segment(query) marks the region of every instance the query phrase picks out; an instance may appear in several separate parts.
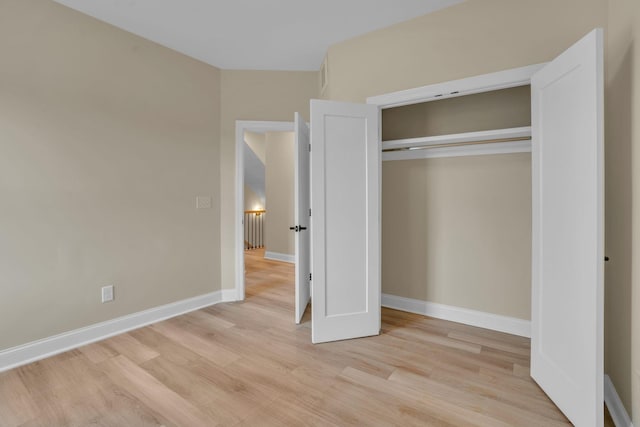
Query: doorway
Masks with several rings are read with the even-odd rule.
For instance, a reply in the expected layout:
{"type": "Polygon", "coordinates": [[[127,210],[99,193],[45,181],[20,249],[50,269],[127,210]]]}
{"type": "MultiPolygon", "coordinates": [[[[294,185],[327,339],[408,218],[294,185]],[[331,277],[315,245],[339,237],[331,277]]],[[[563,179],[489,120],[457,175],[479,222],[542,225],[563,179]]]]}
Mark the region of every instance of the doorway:
{"type": "Polygon", "coordinates": [[[291,238],[288,228],[290,219],[287,214],[288,198],[293,196],[293,188],[289,191],[275,191],[269,198],[268,183],[270,179],[275,186],[287,187],[287,173],[278,173],[285,169],[291,169],[291,176],[294,166],[292,156],[287,157],[287,143],[284,133],[294,133],[294,122],[250,121],[236,121],[236,130],[235,233],[236,279],[236,300],[244,300],[247,296],[247,284],[259,285],[261,277],[273,270],[293,268],[294,259],[293,252],[289,247],[291,238]],[[272,135],[274,150],[267,150],[266,137],[272,135]],[[274,159],[272,169],[268,167],[269,155],[274,159]],[[260,174],[260,165],[262,165],[262,184],[260,184],[260,174]]]}

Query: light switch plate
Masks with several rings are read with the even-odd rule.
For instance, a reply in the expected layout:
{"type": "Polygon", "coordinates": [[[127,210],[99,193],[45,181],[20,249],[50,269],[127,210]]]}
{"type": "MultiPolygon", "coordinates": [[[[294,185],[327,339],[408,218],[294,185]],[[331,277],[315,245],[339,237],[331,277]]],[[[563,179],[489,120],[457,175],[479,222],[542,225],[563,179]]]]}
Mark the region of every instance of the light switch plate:
{"type": "Polygon", "coordinates": [[[208,209],[212,208],[212,197],[208,196],[197,196],[196,199],[196,208],[199,209],[208,209]]]}
{"type": "Polygon", "coordinates": [[[102,303],[113,301],[114,297],[114,287],[111,285],[107,286],[102,287],[101,291],[102,297],[102,303]]]}

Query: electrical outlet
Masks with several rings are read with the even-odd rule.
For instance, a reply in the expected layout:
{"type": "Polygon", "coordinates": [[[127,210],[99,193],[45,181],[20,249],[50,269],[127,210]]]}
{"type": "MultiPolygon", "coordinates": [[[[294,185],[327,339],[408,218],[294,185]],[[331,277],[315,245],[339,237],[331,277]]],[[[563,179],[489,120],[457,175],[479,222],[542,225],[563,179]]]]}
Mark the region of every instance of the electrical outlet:
{"type": "Polygon", "coordinates": [[[111,285],[107,286],[105,286],[101,288],[102,294],[102,303],[104,303],[109,302],[114,300],[114,287],[111,285]]]}

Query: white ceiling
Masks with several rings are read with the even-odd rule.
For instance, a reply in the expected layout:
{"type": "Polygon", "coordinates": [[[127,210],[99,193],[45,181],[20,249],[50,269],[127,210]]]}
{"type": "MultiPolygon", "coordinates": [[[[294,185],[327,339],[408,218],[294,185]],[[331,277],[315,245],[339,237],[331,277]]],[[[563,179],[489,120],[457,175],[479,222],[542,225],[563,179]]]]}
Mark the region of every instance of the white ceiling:
{"type": "Polygon", "coordinates": [[[54,0],[60,3],[135,34],[215,66],[226,69],[293,70],[318,70],[328,47],[332,44],[459,3],[464,0],[212,0],[54,0]]]}

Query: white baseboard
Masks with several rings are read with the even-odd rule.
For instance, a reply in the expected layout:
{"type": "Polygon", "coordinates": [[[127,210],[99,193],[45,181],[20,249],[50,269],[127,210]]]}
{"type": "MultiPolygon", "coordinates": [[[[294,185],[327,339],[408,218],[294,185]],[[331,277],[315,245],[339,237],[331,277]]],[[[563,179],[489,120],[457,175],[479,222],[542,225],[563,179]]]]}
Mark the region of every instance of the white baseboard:
{"type": "Polygon", "coordinates": [[[220,291],[221,293],[221,302],[231,302],[238,301],[237,293],[236,289],[224,289],[220,291]]]}
{"type": "Polygon", "coordinates": [[[629,415],[626,410],[609,376],[605,374],[604,379],[604,397],[606,405],[610,413],[616,427],[633,427],[633,425],[629,415]]]}
{"type": "Polygon", "coordinates": [[[94,342],[176,316],[222,302],[237,300],[235,290],[222,290],[160,306],[74,330],[4,350],[0,352],[0,372],[30,363],[94,342]]]}
{"type": "Polygon", "coordinates": [[[452,306],[386,294],[382,294],[382,306],[385,307],[432,317],[455,322],[530,338],[531,334],[531,328],[530,321],[506,316],[499,315],[452,306]]]}
{"type": "Polygon", "coordinates": [[[266,259],[291,263],[295,263],[295,256],[293,255],[278,253],[274,252],[266,251],[264,257],[266,259]]]}

